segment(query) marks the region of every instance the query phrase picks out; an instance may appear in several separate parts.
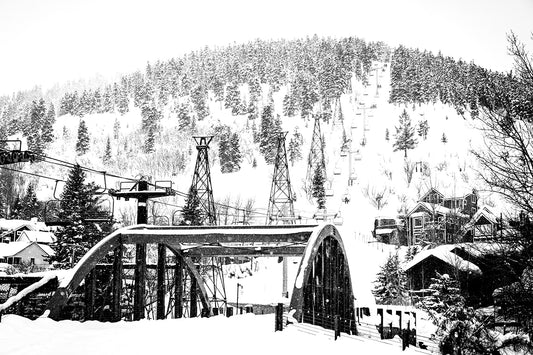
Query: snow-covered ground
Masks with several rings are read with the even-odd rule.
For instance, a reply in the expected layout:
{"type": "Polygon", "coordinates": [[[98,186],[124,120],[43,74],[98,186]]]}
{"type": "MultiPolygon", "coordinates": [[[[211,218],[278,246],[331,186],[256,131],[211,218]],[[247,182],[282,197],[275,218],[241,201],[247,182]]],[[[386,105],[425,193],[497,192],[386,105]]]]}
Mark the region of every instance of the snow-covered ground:
{"type": "Polygon", "coordinates": [[[221,316],[205,318],[110,323],[62,321],[56,322],[49,319],[39,319],[34,322],[18,316],[10,315],[4,316],[0,325],[0,355],[33,355],[40,354],[67,355],[148,354],[186,353],[205,354],[291,354],[396,354],[414,352],[414,349],[403,353],[400,346],[385,344],[364,338],[357,340],[342,337],[335,341],[324,335],[313,335],[302,332],[291,326],[281,332],[274,332],[274,315],[258,315],[247,314],[228,318],[221,316]]]}

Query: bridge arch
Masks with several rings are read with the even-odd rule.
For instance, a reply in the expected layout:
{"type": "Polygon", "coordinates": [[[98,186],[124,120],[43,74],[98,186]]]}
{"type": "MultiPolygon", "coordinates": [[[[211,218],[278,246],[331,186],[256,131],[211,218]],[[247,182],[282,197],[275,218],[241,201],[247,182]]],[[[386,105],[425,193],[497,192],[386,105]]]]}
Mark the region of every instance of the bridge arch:
{"type": "Polygon", "coordinates": [[[356,333],[354,292],[347,254],[344,243],[338,230],[332,224],[327,224],[314,231],[309,240],[297,274],[290,304],[290,311],[299,322],[315,324],[334,330],[334,323],[338,321],[338,326],[341,331],[349,333],[356,333]]]}
{"type": "MultiPolygon", "coordinates": [[[[62,309],[67,303],[69,298],[93,269],[94,270],[99,261],[107,255],[123,245],[125,241],[123,237],[124,234],[138,230],[142,230],[147,226],[143,225],[137,225],[122,228],[112,233],[103,239],[90,249],[88,253],[84,255],[72,270],[70,275],[67,276],[60,284],[49,303],[45,314],[49,317],[56,320],[60,319],[62,309]]],[[[194,264],[190,258],[186,257],[177,249],[172,244],[161,243],[174,253],[174,255],[182,261],[186,269],[195,280],[202,305],[205,309],[209,309],[209,299],[202,278],[194,264]]],[[[141,236],[137,238],[128,238],[127,244],[145,244],[146,242],[141,236]]]]}

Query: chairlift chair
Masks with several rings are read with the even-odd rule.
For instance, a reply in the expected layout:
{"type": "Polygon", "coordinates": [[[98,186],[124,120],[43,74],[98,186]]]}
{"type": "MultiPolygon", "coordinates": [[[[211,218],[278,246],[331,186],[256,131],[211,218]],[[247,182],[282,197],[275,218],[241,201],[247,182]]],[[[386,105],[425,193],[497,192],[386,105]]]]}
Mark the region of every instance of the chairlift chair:
{"type": "Polygon", "coordinates": [[[341,175],[341,169],[339,167],[335,167],[334,171],[334,175],[341,175]]]}
{"type": "Polygon", "coordinates": [[[341,215],[340,210],[335,216],[333,219],[333,224],[335,225],[342,226],[343,224],[343,217],[341,215]]]}

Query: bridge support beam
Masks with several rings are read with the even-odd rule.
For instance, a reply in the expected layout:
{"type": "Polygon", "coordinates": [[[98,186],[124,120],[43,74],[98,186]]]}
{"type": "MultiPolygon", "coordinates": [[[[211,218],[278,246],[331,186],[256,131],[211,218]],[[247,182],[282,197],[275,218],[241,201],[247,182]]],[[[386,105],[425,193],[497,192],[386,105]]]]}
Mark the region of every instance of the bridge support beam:
{"type": "Polygon", "coordinates": [[[158,244],[158,252],[157,275],[157,319],[165,319],[166,315],[165,298],[166,285],[165,281],[166,269],[166,244],[158,244]]]}
{"type": "Polygon", "coordinates": [[[93,320],[95,311],[95,296],[96,276],[96,272],[93,268],[85,278],[85,320],[93,320]]]}
{"type": "MultiPolygon", "coordinates": [[[[197,281],[191,271],[190,276],[191,280],[190,285],[190,295],[189,314],[189,318],[193,318],[198,316],[197,301],[197,281]]],[[[196,267],[196,265],[193,266],[196,267]]]]}
{"type": "Polygon", "coordinates": [[[123,266],[122,262],[123,252],[123,246],[121,242],[114,251],[113,270],[112,298],[112,303],[113,321],[121,321],[121,305],[120,303],[122,291],[122,280],[123,266]]]}
{"type": "Polygon", "coordinates": [[[182,257],[176,254],[176,262],[174,274],[174,297],[175,301],[174,310],[174,318],[183,318],[183,275],[184,265],[182,257]]]}

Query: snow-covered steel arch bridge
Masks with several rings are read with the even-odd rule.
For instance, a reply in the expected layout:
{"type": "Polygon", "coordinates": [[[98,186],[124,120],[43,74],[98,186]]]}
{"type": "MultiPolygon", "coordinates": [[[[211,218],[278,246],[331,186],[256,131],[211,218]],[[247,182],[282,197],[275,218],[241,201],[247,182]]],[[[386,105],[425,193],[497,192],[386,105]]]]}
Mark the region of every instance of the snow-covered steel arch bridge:
{"type": "MultiPolygon", "coordinates": [[[[354,330],[354,301],[352,285],[344,244],[338,230],[331,224],[317,226],[294,225],[274,226],[259,226],[181,227],[138,225],[120,229],[101,240],[78,262],[69,276],[63,279],[48,305],[46,314],[53,319],[67,318],[72,310],[71,297],[84,280],[86,319],[103,319],[95,316],[98,300],[94,293],[97,267],[107,260],[113,274],[105,281],[111,289],[108,295],[108,305],[100,308],[108,310],[105,320],[120,320],[124,312],[125,265],[122,261],[125,245],[135,245],[158,244],[157,264],[155,268],[157,276],[157,296],[155,300],[158,320],[169,316],[167,305],[175,300],[181,300],[188,305],[189,316],[197,316],[197,301],[202,309],[201,315],[208,316],[218,311],[213,308],[209,293],[214,285],[206,283],[199,270],[197,260],[207,257],[250,256],[302,256],[290,304],[293,315],[299,320],[332,328],[336,318],[340,329],[347,332],[354,330]],[[167,265],[169,259],[162,250],[168,249],[174,254],[173,265],[167,265]],[[169,280],[173,280],[173,290],[169,293],[169,280]],[[172,274],[168,277],[169,268],[172,274]]],[[[139,270],[140,263],[136,262],[134,266],[136,273],[129,280],[133,290],[133,319],[143,318],[145,310],[145,270],[139,270]]],[[[184,303],[175,301],[173,317],[184,316],[184,303]]]]}

